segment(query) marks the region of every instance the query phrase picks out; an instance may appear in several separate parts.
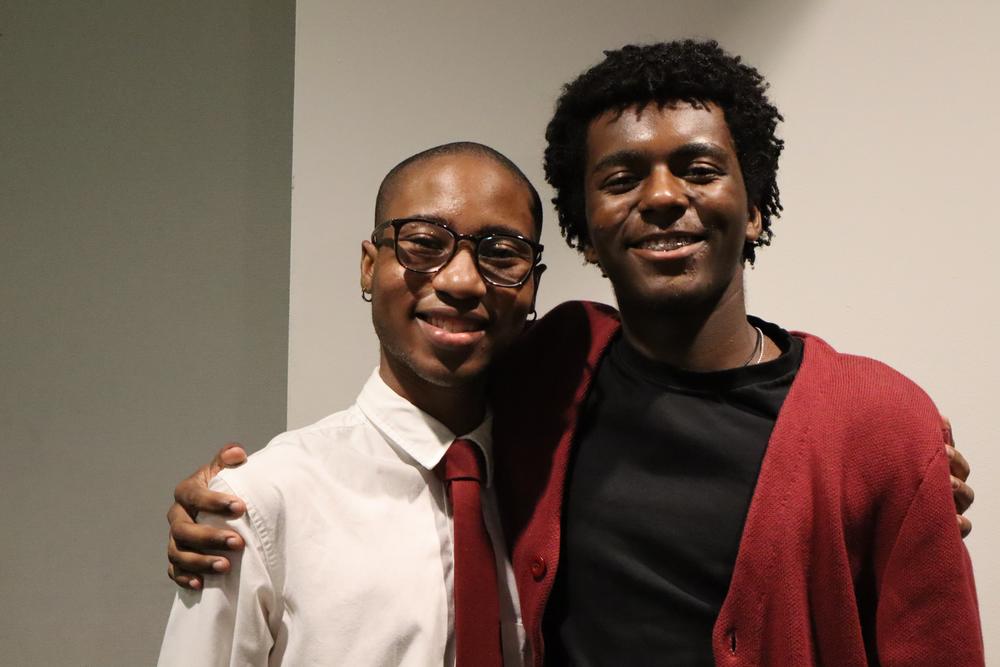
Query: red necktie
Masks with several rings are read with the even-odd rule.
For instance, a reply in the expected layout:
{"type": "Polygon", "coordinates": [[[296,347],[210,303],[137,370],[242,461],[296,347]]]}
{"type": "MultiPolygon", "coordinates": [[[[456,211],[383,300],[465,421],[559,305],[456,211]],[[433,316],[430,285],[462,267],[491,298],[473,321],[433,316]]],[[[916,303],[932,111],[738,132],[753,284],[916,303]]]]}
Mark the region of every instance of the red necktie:
{"type": "Polygon", "coordinates": [[[456,667],[498,666],[502,664],[496,563],[491,541],[484,522],[480,493],[482,475],[478,446],[470,440],[456,439],[449,448],[444,459],[444,477],[453,514],[455,563],[454,568],[455,631],[456,667]]]}

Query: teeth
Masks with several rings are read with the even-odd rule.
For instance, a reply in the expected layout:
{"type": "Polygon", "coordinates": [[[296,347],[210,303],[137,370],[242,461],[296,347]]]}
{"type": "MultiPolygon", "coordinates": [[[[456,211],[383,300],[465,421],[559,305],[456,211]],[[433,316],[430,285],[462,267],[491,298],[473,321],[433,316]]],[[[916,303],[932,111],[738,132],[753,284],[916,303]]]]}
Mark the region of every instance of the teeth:
{"type": "Polygon", "coordinates": [[[677,249],[701,240],[696,237],[688,236],[681,237],[676,236],[668,239],[652,239],[641,242],[638,247],[642,249],[646,249],[662,251],[667,251],[677,249]]]}
{"type": "Polygon", "coordinates": [[[457,333],[475,331],[482,328],[480,323],[460,318],[455,318],[439,316],[425,316],[423,319],[433,326],[440,329],[450,332],[457,333]]]}

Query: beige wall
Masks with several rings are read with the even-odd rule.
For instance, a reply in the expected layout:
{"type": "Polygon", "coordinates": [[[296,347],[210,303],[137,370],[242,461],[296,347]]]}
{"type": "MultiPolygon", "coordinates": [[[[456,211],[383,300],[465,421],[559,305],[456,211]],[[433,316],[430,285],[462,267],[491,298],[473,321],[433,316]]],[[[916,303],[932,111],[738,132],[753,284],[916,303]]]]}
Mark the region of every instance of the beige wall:
{"type": "MultiPolygon", "coordinates": [[[[688,35],[713,36],[763,69],[787,118],[781,183],[787,212],[750,278],[752,311],[787,325],[816,331],[843,349],[883,358],[921,383],[956,422],[960,443],[975,465],[975,531],[968,543],[976,563],[989,656],[1000,656],[1000,579],[990,568],[1000,540],[1000,504],[992,490],[1000,474],[1000,433],[992,414],[1000,324],[993,308],[995,226],[989,204],[998,136],[988,112],[997,106],[997,5],[992,2],[722,2],[460,2],[298,3],[292,262],[288,264],[293,1],[132,3],[7,0],[0,7],[0,452],[0,600],[0,663],[19,665],[148,665],[156,653],[173,590],[163,574],[163,512],[173,483],[227,439],[241,439],[254,449],[284,426],[287,343],[287,423],[297,426],[349,403],[376,359],[374,339],[357,284],[358,246],[371,224],[371,205],[379,178],[399,158],[435,143],[470,138],[494,145],[515,159],[540,186],[542,133],[560,84],[599,58],[601,48],[688,35]]],[[[564,246],[549,216],[542,310],[566,298],[611,299],[605,283],[564,246]]]]}
{"type": "MultiPolygon", "coordinates": [[[[380,2],[369,5],[305,0],[298,2],[288,412],[290,426],[300,425],[349,404],[377,357],[367,309],[358,296],[357,266],[360,240],[371,226],[372,202],[381,175],[402,157],[431,145],[457,139],[476,139],[505,151],[541,186],[542,132],[560,85],[599,58],[601,49],[682,36],[712,36],[759,67],[771,81],[773,97],[788,118],[782,132],[788,143],[780,177],[786,213],[777,224],[775,246],[764,251],[749,278],[751,311],[790,327],[814,330],[842,349],[882,358],[920,382],[954,420],[962,449],[973,460],[979,497],[972,513],[976,528],[968,543],[976,564],[989,656],[1000,661],[1000,576],[991,568],[1000,540],[1000,501],[992,491],[1000,477],[999,430],[994,415],[995,380],[1000,370],[993,348],[1000,335],[993,291],[998,283],[994,257],[1000,236],[992,212],[998,136],[991,113],[997,106],[998,4],[990,1],[829,2],[783,1],[617,2],[380,2]]],[[[604,282],[563,245],[551,217],[544,239],[548,265],[541,298],[543,310],[566,298],[611,298],[604,282]]]]}
{"type": "Polygon", "coordinates": [[[154,663],[174,590],[164,573],[165,512],[173,484],[228,438],[260,443],[285,425],[294,6],[292,0],[133,2],[129,1],[5,0],[0,8],[0,470],[0,664],[14,666],[134,666],[154,663]]]}

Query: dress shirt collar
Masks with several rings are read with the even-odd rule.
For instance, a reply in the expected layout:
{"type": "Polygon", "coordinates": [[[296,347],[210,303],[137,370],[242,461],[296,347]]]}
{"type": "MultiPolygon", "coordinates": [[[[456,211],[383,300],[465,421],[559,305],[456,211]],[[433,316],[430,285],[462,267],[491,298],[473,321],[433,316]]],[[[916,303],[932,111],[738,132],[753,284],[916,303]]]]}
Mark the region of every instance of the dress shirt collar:
{"type": "Polygon", "coordinates": [[[421,466],[430,471],[440,463],[452,442],[459,436],[473,441],[481,448],[486,464],[486,486],[492,483],[492,417],[489,411],[481,424],[469,433],[457,436],[435,418],[424,412],[392,390],[381,378],[377,367],[362,389],[356,402],[362,412],[372,424],[394,446],[416,461],[421,466]]]}

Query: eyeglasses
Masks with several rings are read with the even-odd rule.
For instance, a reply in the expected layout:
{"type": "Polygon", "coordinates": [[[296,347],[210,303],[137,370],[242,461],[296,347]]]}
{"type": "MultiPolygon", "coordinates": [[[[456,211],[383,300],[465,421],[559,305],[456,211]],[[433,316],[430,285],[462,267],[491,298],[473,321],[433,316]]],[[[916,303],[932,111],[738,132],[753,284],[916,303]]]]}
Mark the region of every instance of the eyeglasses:
{"type": "Polygon", "coordinates": [[[377,247],[390,242],[394,245],[396,260],[407,270],[425,274],[435,273],[449,263],[457,252],[459,242],[465,240],[472,242],[475,248],[474,257],[478,272],[486,282],[499,287],[518,287],[524,284],[541,260],[542,245],[519,235],[500,233],[489,233],[481,235],[460,234],[439,222],[417,218],[403,218],[385,221],[374,229],[371,240],[377,247]],[[394,232],[392,240],[378,238],[387,227],[392,227],[394,232]]]}

